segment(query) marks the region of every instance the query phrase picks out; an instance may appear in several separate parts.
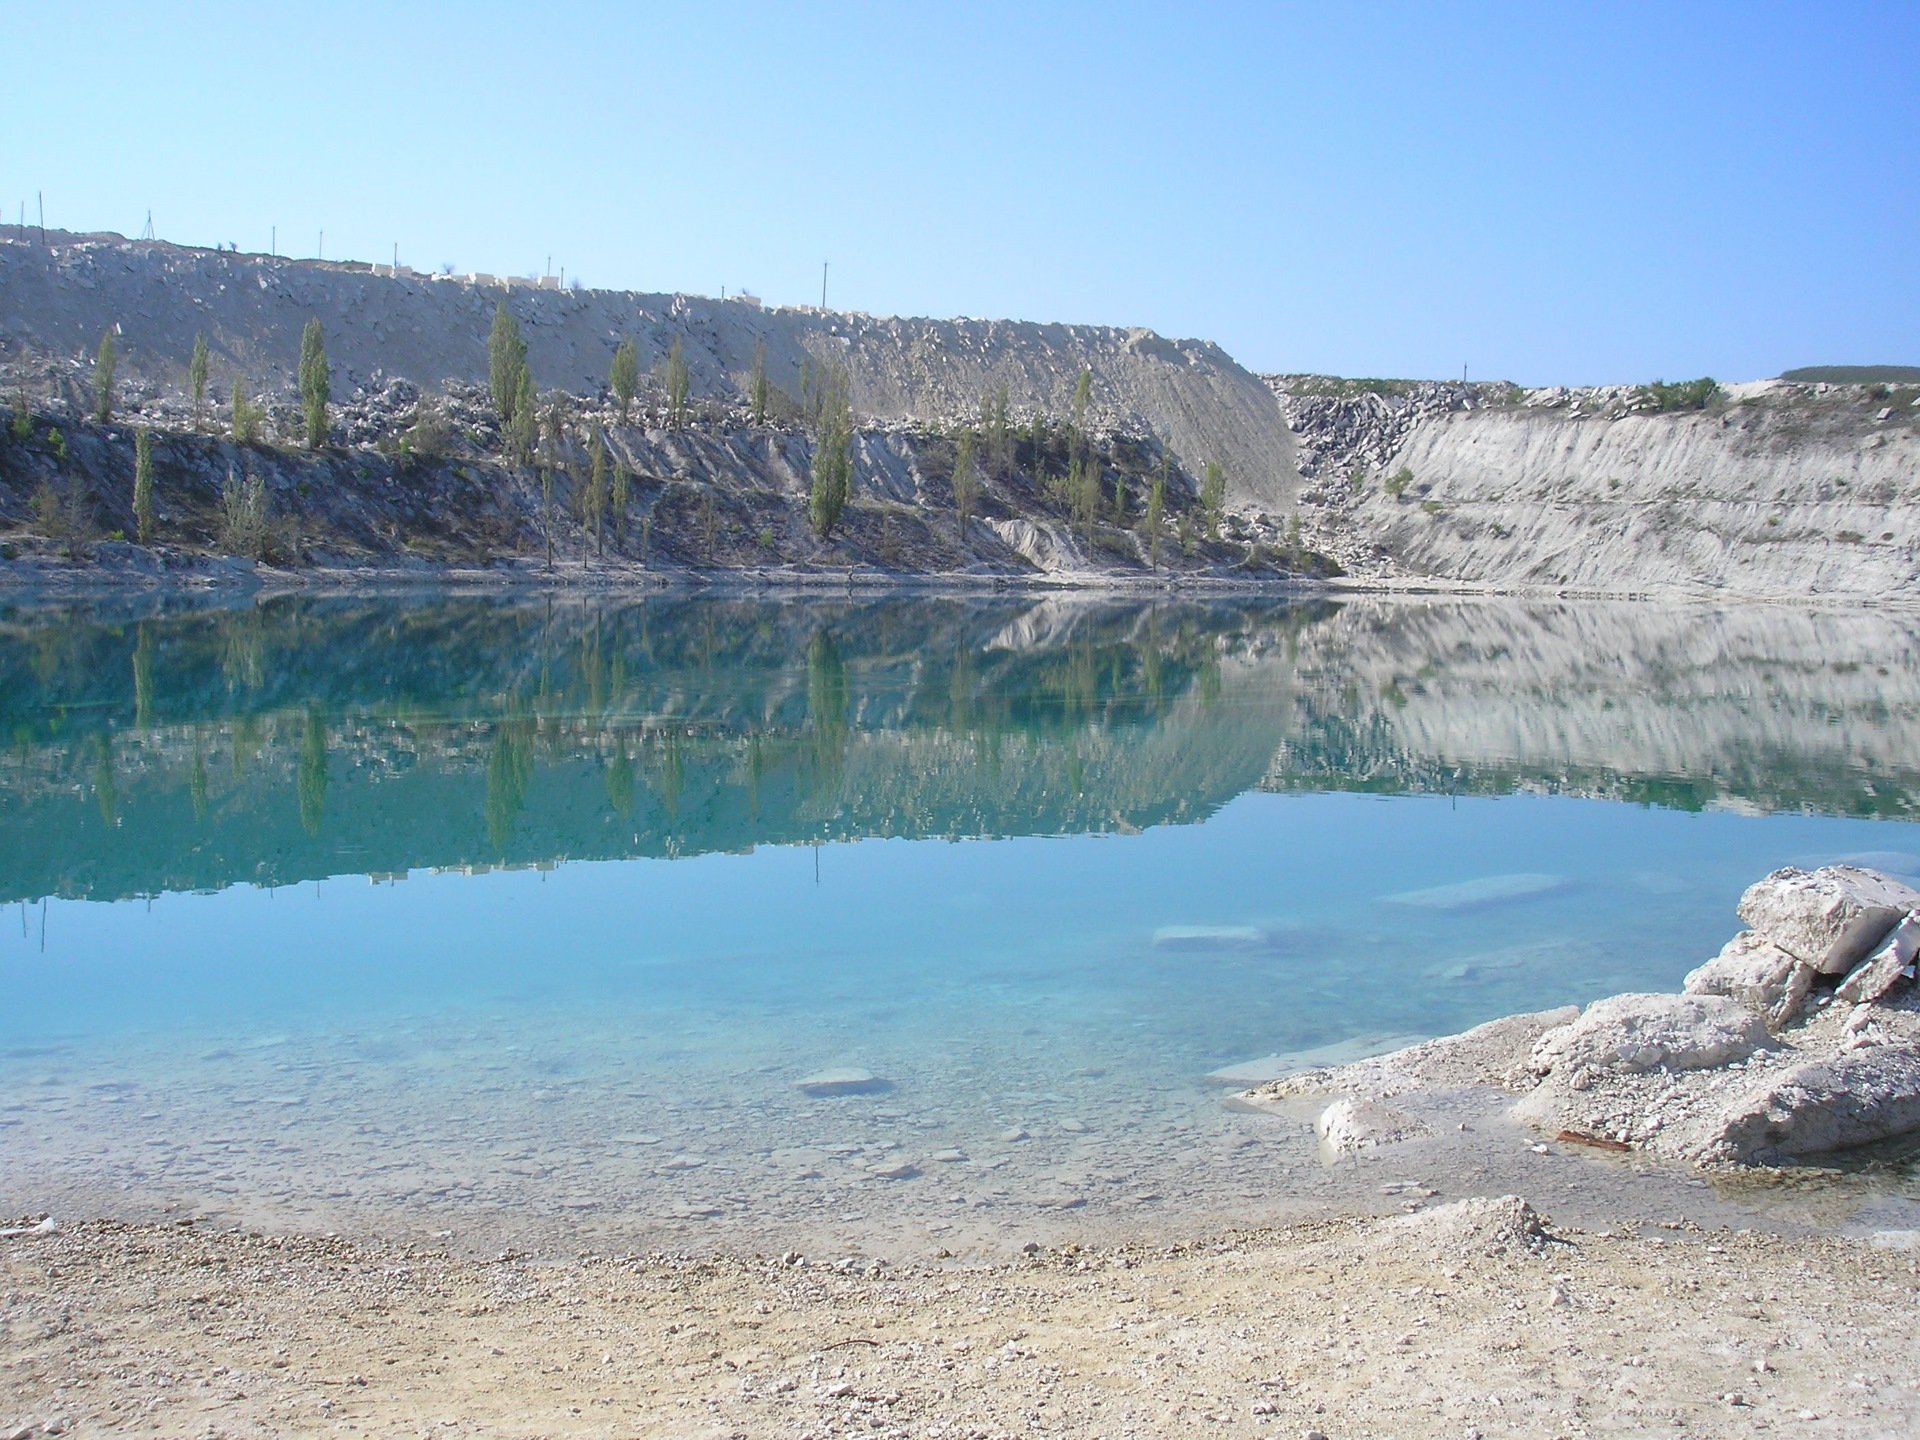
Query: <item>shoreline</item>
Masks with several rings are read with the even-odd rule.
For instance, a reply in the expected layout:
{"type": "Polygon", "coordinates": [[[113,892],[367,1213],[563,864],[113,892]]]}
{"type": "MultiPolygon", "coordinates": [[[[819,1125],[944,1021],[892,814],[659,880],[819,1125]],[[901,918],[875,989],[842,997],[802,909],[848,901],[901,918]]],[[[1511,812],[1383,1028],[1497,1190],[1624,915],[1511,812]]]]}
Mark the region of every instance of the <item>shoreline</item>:
{"type": "Polygon", "coordinates": [[[843,1258],[620,1256],[539,1264],[509,1253],[465,1261],[430,1248],[170,1226],[85,1223],[50,1234],[0,1240],[1,1427],[28,1436],[120,1430],[151,1435],[534,1433],[545,1435],[1174,1435],[1483,1436],[1738,1433],[1788,1427],[1804,1435],[1906,1435],[1920,1422],[1920,1398],[1907,1347],[1920,1262],[1904,1240],[1794,1239],[1702,1228],[1684,1219],[1598,1231],[1563,1228],[1510,1196],[1408,1216],[1234,1232],[1175,1247],[1061,1247],[986,1266],[864,1264],[843,1258]]]}

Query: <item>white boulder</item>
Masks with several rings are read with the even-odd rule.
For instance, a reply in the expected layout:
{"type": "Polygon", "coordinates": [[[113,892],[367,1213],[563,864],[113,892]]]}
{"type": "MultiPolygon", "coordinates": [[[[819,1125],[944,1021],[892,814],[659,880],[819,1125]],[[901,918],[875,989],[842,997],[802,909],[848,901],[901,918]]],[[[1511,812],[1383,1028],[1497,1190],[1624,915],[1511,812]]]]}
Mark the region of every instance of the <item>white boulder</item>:
{"type": "Polygon", "coordinates": [[[1760,1017],[1727,996],[1630,993],[1592,1002],[1575,1022],[1546,1032],[1534,1046],[1530,1063],[1536,1074],[1574,1074],[1584,1071],[1635,1073],[1661,1067],[1677,1071],[1722,1066],[1773,1044],[1760,1017]]]}
{"type": "Polygon", "coordinates": [[[1418,1119],[1375,1100],[1348,1097],[1335,1101],[1323,1111],[1316,1122],[1316,1133],[1334,1155],[1343,1155],[1411,1139],[1430,1133],[1428,1127],[1418,1119]]]}
{"type": "Polygon", "coordinates": [[[1713,958],[1686,975],[1683,989],[1688,995],[1718,995],[1732,998],[1762,1016],[1770,1027],[1778,1029],[1798,1016],[1811,990],[1817,971],[1758,932],[1750,930],[1736,936],[1713,958]]]}
{"type": "Polygon", "coordinates": [[[1809,1060],[1770,1074],[1762,1083],[1726,1107],[1695,1157],[1703,1161],[1738,1164],[1776,1164],[1920,1133],[1920,1056],[1911,1047],[1888,1045],[1852,1050],[1809,1060]]]}
{"type": "Polygon", "coordinates": [[[1891,930],[1876,950],[1851,973],[1836,990],[1836,998],[1847,1003],[1870,1003],[1878,1001],[1903,979],[1913,979],[1916,953],[1920,953],[1920,916],[1910,914],[1891,930]]]}
{"type": "Polygon", "coordinates": [[[1850,866],[1830,866],[1811,872],[1789,867],[1777,870],[1747,889],[1737,908],[1741,919],[1772,942],[1826,976],[1844,975],[1866,956],[1908,912],[1920,910],[1920,891],[1879,873],[1850,866]]]}

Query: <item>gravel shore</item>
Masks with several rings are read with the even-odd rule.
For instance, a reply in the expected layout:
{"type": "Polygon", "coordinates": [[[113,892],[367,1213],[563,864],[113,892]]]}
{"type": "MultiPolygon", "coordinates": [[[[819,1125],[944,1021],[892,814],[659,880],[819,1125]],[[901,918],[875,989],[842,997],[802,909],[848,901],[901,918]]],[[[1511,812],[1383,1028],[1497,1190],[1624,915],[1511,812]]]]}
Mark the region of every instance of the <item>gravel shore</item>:
{"type": "Polygon", "coordinates": [[[1045,1250],[1011,1263],[963,1268],[814,1257],[602,1257],[546,1265],[507,1255],[483,1262],[381,1243],[91,1221],[0,1241],[0,1434],[696,1436],[1324,1435],[1417,1437],[1746,1434],[1904,1436],[1920,1432],[1920,1379],[1911,1362],[1920,1320],[1920,1256],[1909,1235],[1811,1240],[1660,1225],[1585,1232],[1558,1228],[1510,1198],[1469,1200],[1403,1217],[1339,1220],[1164,1249],[1045,1250]]]}

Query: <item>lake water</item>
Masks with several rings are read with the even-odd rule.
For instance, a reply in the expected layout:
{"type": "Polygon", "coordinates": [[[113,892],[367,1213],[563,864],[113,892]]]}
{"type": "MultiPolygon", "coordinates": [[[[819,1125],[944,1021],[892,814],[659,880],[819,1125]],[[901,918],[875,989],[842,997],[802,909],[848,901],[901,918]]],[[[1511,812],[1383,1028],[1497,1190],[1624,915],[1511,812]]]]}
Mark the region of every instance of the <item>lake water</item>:
{"type": "MultiPolygon", "coordinates": [[[[749,1247],[972,1254],[1071,1236],[1177,1236],[1337,1209],[1389,1205],[1382,1182],[1522,1185],[1573,1211],[1619,1209],[1620,1167],[1532,1151],[1497,1126],[1467,1141],[1473,1176],[1401,1175],[1395,1159],[1322,1167],[1304,1121],[1237,1110],[1219,1069],[1334,1045],[1358,1050],[1627,989],[1670,989],[1735,931],[1740,890],[1774,866],[1862,855],[1911,877],[1920,869],[1920,649],[1910,617],[1787,610],[1367,601],[1284,605],[990,601],[276,602],[236,611],[0,613],[0,1214],[90,1213],[442,1238],[472,1251],[749,1247]],[[837,1066],[870,1072],[873,1092],[818,1098],[795,1082],[837,1066]],[[1496,901],[1446,887],[1516,875],[1496,901]]],[[[1794,1206],[1661,1173],[1639,1178],[1641,1201],[1792,1224],[1912,1224],[1914,1178],[1897,1169],[1869,1184],[1797,1190],[1794,1206]]]]}

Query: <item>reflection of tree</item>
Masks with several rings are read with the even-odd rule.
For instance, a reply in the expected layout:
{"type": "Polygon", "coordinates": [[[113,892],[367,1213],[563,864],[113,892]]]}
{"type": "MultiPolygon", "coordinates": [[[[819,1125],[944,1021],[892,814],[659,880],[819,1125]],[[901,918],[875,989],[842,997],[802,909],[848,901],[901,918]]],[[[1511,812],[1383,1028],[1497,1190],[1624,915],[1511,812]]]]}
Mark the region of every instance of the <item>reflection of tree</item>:
{"type": "Polygon", "coordinates": [[[814,631],[809,642],[807,667],[808,689],[808,726],[811,745],[813,795],[817,802],[839,788],[844,774],[850,705],[847,671],[832,636],[824,629],[814,631]]]}
{"type": "Polygon", "coordinates": [[[218,620],[221,649],[221,668],[229,688],[260,689],[265,684],[267,647],[264,616],[259,608],[250,608],[242,611],[222,613],[218,620]]]}
{"type": "Polygon", "coordinates": [[[318,709],[310,709],[306,717],[297,775],[297,790],[300,820],[303,828],[309,835],[318,835],[323,821],[325,794],[327,783],[327,736],[324,718],[318,709]]]}
{"type": "Polygon", "coordinates": [[[194,739],[194,752],[189,784],[190,801],[196,821],[205,820],[209,802],[208,775],[205,759],[205,749],[204,732],[196,727],[194,739]]]}
{"type": "Polygon", "coordinates": [[[152,683],[153,645],[151,624],[143,620],[137,627],[137,638],[133,656],[133,680],[135,696],[135,724],[143,733],[150,729],[153,703],[152,683]]]}
{"type": "Polygon", "coordinates": [[[607,766],[605,785],[608,801],[615,813],[624,818],[630,818],[634,810],[635,788],[634,768],[623,740],[617,740],[614,754],[607,766]]]}
{"type": "Polygon", "coordinates": [[[531,722],[522,717],[499,723],[489,755],[486,772],[485,817],[490,841],[496,849],[504,850],[523,807],[533,767],[531,722]]]}
{"type": "Polygon", "coordinates": [[[93,780],[95,798],[102,820],[110,827],[116,824],[118,809],[118,791],[115,779],[111,737],[106,732],[102,732],[95,737],[96,756],[93,780]]]}
{"type": "Polygon", "coordinates": [[[668,821],[677,821],[684,775],[684,761],[677,731],[669,730],[659,743],[655,787],[668,821]]]}

